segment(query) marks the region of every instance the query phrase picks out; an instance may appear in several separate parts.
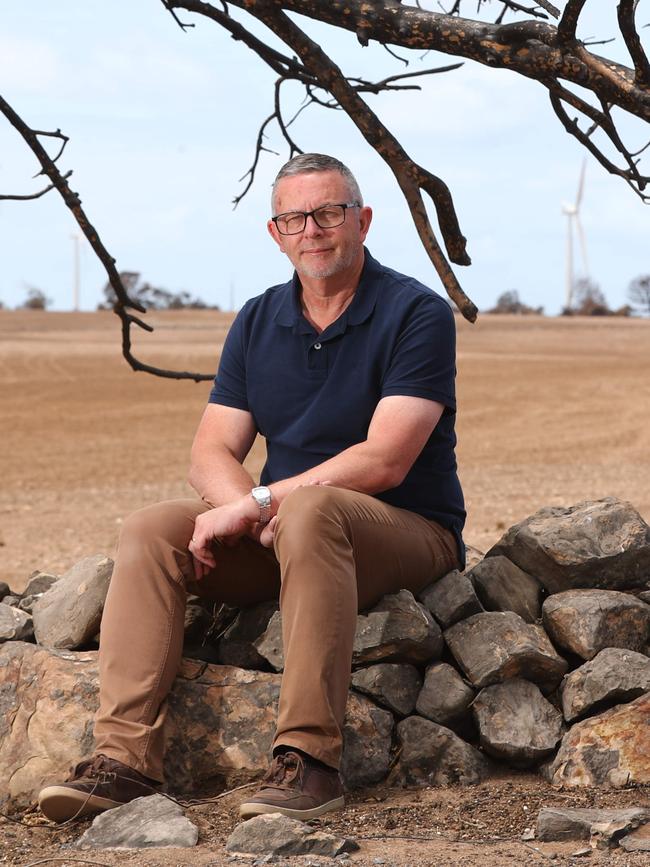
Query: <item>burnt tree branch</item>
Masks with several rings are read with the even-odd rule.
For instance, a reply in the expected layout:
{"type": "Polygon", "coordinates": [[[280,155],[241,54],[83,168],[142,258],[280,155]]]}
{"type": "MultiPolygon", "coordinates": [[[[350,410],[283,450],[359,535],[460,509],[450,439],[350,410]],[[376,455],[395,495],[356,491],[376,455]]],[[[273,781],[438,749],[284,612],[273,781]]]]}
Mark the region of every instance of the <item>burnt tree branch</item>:
{"type": "Polygon", "coordinates": [[[635,81],[638,86],[644,88],[650,88],[650,66],[636,28],[635,15],[638,0],[620,0],[617,10],[619,26],[635,68],[635,81]]]}
{"type": "MultiPolygon", "coordinates": [[[[131,337],[130,330],[132,323],[149,332],[153,331],[153,327],[128,311],[135,310],[142,313],[146,312],[144,307],[128,295],[115,266],[115,260],[105,247],[93,225],[86,214],[78,194],[71,189],[67,180],[71,173],[62,174],[54,161],[60,157],[63,147],[53,160],[39,141],[40,136],[50,136],[64,139],[64,146],[68,139],[59,132],[47,132],[32,129],[0,95],[0,111],[23,139],[34,154],[41,167],[39,174],[47,176],[51,182],[48,190],[56,188],[104,268],[116,296],[116,300],[113,309],[122,322],[122,354],[133,370],[151,373],[158,376],[176,379],[191,379],[195,381],[212,379],[213,375],[163,369],[145,363],[136,358],[131,351],[131,337]]],[[[37,195],[43,195],[47,190],[43,190],[37,195]]]]}

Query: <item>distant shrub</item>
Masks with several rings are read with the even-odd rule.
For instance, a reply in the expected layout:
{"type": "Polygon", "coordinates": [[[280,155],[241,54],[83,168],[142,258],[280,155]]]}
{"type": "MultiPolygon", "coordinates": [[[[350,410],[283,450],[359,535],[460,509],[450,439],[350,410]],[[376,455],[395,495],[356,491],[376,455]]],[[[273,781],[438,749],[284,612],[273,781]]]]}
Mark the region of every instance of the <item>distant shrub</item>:
{"type": "Polygon", "coordinates": [[[526,315],[531,314],[543,315],[544,311],[543,306],[535,308],[528,306],[521,301],[517,290],[510,290],[501,294],[497,299],[495,307],[487,311],[489,313],[526,315]]]}
{"type": "Polygon", "coordinates": [[[582,278],[577,280],[574,287],[572,305],[570,309],[564,308],[562,312],[563,315],[598,316],[608,316],[615,315],[614,311],[610,309],[603,293],[600,288],[594,281],[589,278],[582,278]]]}
{"type": "Polygon", "coordinates": [[[24,309],[35,310],[45,310],[51,303],[51,299],[48,298],[43,291],[34,287],[28,287],[27,296],[21,307],[24,309]]]}

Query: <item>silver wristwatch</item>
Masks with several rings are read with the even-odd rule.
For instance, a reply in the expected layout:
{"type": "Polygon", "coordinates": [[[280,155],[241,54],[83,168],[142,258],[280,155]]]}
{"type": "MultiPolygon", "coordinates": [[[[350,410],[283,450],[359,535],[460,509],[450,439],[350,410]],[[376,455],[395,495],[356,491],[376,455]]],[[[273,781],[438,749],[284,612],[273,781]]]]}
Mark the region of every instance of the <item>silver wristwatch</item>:
{"type": "Polygon", "coordinates": [[[271,505],[272,497],[270,489],[266,486],[259,486],[252,489],[251,495],[258,505],[260,510],[259,524],[265,524],[269,523],[271,516],[271,505]]]}

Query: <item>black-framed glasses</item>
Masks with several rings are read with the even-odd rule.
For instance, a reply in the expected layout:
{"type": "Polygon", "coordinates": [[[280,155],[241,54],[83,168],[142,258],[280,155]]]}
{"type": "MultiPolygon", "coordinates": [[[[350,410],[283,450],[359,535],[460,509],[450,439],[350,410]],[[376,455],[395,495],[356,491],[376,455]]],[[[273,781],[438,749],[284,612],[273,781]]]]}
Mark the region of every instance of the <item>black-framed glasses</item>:
{"type": "Polygon", "coordinates": [[[291,235],[300,233],[305,229],[307,218],[311,216],[317,225],[323,229],[334,228],[344,223],[347,209],[361,206],[358,202],[327,204],[308,212],[296,211],[287,212],[271,217],[281,235],[291,235]]]}

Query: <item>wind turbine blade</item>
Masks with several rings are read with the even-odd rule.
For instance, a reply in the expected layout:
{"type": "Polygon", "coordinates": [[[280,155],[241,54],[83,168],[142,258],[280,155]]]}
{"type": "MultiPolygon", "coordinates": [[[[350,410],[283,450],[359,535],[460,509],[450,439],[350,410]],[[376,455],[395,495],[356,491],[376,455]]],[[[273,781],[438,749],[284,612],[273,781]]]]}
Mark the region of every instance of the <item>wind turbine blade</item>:
{"type": "Polygon", "coordinates": [[[579,209],[583,194],[586,169],[586,159],[584,159],[582,164],[577,193],[576,197],[575,206],[576,211],[579,209]]]}
{"type": "Polygon", "coordinates": [[[585,277],[589,277],[589,269],[587,255],[585,235],[578,215],[576,215],[575,220],[576,227],[580,245],[585,277]]]}

